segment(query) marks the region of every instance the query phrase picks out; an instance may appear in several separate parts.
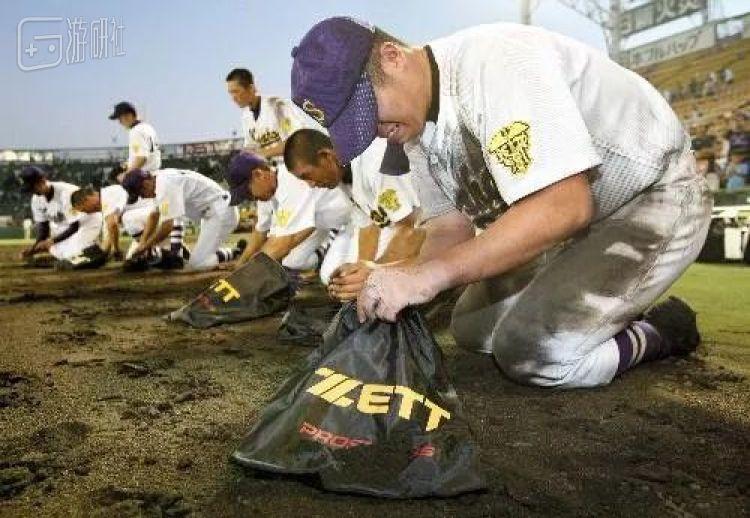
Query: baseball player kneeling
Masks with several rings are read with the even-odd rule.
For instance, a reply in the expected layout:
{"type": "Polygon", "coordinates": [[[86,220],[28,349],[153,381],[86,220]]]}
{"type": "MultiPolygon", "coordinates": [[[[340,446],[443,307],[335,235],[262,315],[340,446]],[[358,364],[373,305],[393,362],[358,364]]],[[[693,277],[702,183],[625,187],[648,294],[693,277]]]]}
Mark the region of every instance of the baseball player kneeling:
{"type": "Polygon", "coordinates": [[[137,256],[145,253],[169,237],[176,221],[187,218],[201,225],[198,239],[185,266],[186,270],[209,270],[215,268],[219,263],[233,260],[239,253],[239,249],[221,248],[222,244],[238,225],[239,217],[237,209],[229,205],[230,195],[215,182],[202,174],[190,170],[162,169],[156,175],[140,170],[134,170],[127,173],[123,179],[122,186],[131,196],[154,200],[149,219],[133,255],[137,256]]]}
{"type": "Polygon", "coordinates": [[[254,231],[250,236],[248,244],[238,263],[243,264],[260,251],[280,262],[285,267],[294,272],[319,268],[321,281],[327,284],[333,271],[347,259],[343,253],[331,253],[331,250],[345,250],[349,248],[352,238],[348,224],[351,211],[351,203],[340,189],[314,189],[288,172],[282,163],[275,167],[260,156],[249,152],[240,152],[230,162],[227,177],[231,190],[233,206],[247,200],[257,200],[258,220],[254,231]]]}
{"type": "MultiPolygon", "coordinates": [[[[75,211],[90,214],[101,212],[104,219],[102,242],[102,250],[107,256],[111,256],[118,260],[127,260],[132,257],[152,212],[153,201],[144,199],[131,200],[128,194],[120,184],[103,187],[100,191],[87,187],[74,192],[71,196],[71,202],[75,211]],[[133,239],[127,253],[123,254],[120,245],[120,223],[123,228],[133,239]]],[[[162,257],[161,253],[154,250],[153,256],[162,257]]]]}
{"type": "Polygon", "coordinates": [[[33,220],[36,225],[36,242],[21,253],[28,258],[40,253],[47,252],[58,261],[57,265],[64,268],[91,268],[100,266],[105,263],[101,260],[103,255],[97,243],[102,223],[102,216],[100,212],[89,214],[75,213],[71,203],[71,195],[78,190],[77,186],[64,182],[49,181],[45,172],[37,167],[29,166],[21,172],[20,177],[23,182],[25,191],[33,193],[31,204],[33,220]]]}
{"type": "Polygon", "coordinates": [[[346,249],[330,248],[327,254],[344,254],[344,264],[335,271],[328,286],[329,293],[340,300],[350,300],[356,298],[362,279],[370,270],[369,262],[385,264],[406,259],[416,255],[421,245],[421,232],[415,228],[419,202],[412,187],[410,174],[391,175],[381,173],[381,167],[387,145],[386,139],[377,139],[359,156],[348,165],[341,165],[328,135],[313,129],[302,129],[292,134],[287,141],[284,152],[285,164],[289,171],[312,187],[332,189],[341,188],[349,197],[353,204],[350,226],[354,237],[346,249]]]}
{"type": "Polygon", "coordinates": [[[453,312],[452,332],[459,345],[492,355],[503,372],[519,382],[548,387],[590,387],[609,383],[616,375],[644,361],[691,353],[699,343],[695,312],[676,297],[649,308],[696,258],[706,238],[712,205],[706,182],[697,172],[688,137],[670,106],[647,81],[584,44],[539,28],[505,23],[473,27],[424,46],[412,47],[374,27],[348,18],[331,18],[314,26],[293,52],[292,99],[328,128],[339,159],[345,164],[366,150],[377,135],[404,147],[410,159],[427,167],[414,169],[414,182],[425,221],[426,237],[417,262],[373,270],[357,297],[360,318],[376,317],[392,321],[403,307],[427,302],[448,288],[467,285],[453,312]]]}

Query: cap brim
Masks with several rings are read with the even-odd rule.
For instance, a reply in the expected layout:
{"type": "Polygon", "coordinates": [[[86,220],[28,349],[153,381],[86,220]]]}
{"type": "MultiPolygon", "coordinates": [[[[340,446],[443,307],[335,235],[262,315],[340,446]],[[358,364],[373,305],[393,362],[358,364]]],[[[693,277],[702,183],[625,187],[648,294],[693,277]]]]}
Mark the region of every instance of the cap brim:
{"type": "Polygon", "coordinates": [[[332,122],[328,128],[331,139],[340,162],[347,165],[353,159],[362,154],[371,144],[377,135],[378,116],[376,99],[372,85],[367,75],[363,73],[360,79],[356,84],[354,91],[349,101],[337,118],[332,122]]]}
{"type": "Polygon", "coordinates": [[[248,184],[249,186],[249,178],[248,180],[236,186],[231,188],[230,193],[231,196],[230,201],[230,206],[236,206],[244,201],[248,201],[252,199],[249,193],[248,184]]]}
{"type": "Polygon", "coordinates": [[[115,120],[119,118],[119,115],[115,113],[113,113],[108,117],[110,121],[111,120],[115,120]]]}

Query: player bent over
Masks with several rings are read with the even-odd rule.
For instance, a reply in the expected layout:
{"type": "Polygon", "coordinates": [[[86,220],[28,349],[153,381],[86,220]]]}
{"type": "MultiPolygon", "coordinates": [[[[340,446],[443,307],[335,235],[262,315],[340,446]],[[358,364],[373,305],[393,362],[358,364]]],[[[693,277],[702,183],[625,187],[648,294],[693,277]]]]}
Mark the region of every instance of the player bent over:
{"type": "Polygon", "coordinates": [[[112,257],[116,260],[125,260],[123,267],[127,270],[133,271],[146,269],[150,265],[164,269],[175,269],[182,268],[183,261],[182,257],[172,255],[170,250],[160,246],[169,246],[169,242],[162,243],[150,250],[148,258],[144,256],[142,262],[139,258],[133,259],[133,255],[138,246],[141,237],[152,212],[153,204],[152,200],[141,199],[131,200],[124,188],[118,184],[103,187],[99,192],[89,186],[74,192],[71,196],[72,205],[75,211],[89,214],[101,212],[104,218],[104,224],[101,248],[106,255],[112,257]],[[123,254],[120,247],[120,224],[126,232],[133,238],[127,253],[123,254]]]}
{"type": "Polygon", "coordinates": [[[202,174],[190,170],[164,169],[155,175],[139,170],[134,170],[127,173],[123,179],[122,185],[129,195],[154,200],[146,226],[133,255],[140,256],[169,237],[175,221],[187,218],[201,225],[198,239],[185,266],[186,270],[209,270],[215,268],[219,263],[233,260],[241,251],[237,249],[221,248],[222,244],[237,226],[239,218],[237,209],[229,205],[230,195],[215,182],[202,174]]]}
{"type": "Polygon", "coordinates": [[[245,201],[257,200],[258,220],[254,232],[250,235],[248,245],[237,263],[244,264],[260,251],[278,261],[293,274],[303,270],[311,270],[319,267],[322,283],[327,284],[333,271],[345,261],[344,254],[331,251],[349,249],[352,237],[347,226],[350,217],[351,203],[340,189],[314,189],[288,172],[282,163],[275,167],[257,154],[242,152],[233,157],[228,168],[227,181],[230,186],[233,206],[245,201]]]}
{"type": "Polygon", "coordinates": [[[102,216],[100,212],[89,214],[76,214],[71,204],[71,196],[79,187],[69,183],[49,181],[45,172],[37,167],[31,166],[25,168],[20,175],[25,191],[33,193],[31,201],[32,216],[36,227],[36,242],[21,253],[23,257],[30,258],[37,254],[47,252],[57,260],[56,266],[63,269],[77,269],[96,268],[104,265],[105,257],[97,242],[102,222],[102,216]]]}
{"type": "Polygon", "coordinates": [[[292,134],[286,142],[284,156],[287,169],[312,187],[332,189],[340,187],[354,203],[350,225],[353,237],[347,250],[336,250],[332,247],[328,253],[343,253],[345,263],[334,272],[328,287],[330,294],[340,300],[350,300],[356,297],[362,278],[369,271],[368,262],[385,264],[413,257],[417,254],[421,245],[420,233],[415,227],[419,202],[412,187],[410,174],[388,175],[380,172],[387,143],[385,139],[375,139],[371,145],[348,165],[342,165],[336,154],[329,137],[320,131],[309,129],[302,129],[292,134]]]}
{"type": "Polygon", "coordinates": [[[550,387],[590,387],[609,383],[618,374],[643,361],[691,353],[700,341],[693,310],[675,297],[648,309],[697,257],[707,234],[712,202],[705,181],[697,172],[688,137],[670,106],[647,81],[602,54],[568,38],[534,27],[502,23],[471,28],[420,47],[410,47],[374,27],[344,18],[332,18],[313,27],[293,53],[292,98],[328,128],[339,158],[345,163],[363,152],[377,135],[404,146],[411,159],[426,160],[427,170],[414,176],[427,234],[417,263],[373,270],[358,297],[359,318],[378,317],[392,321],[405,306],[423,304],[450,287],[468,285],[452,313],[452,332],[459,345],[491,354],[507,376],[522,383],[550,387]]]}

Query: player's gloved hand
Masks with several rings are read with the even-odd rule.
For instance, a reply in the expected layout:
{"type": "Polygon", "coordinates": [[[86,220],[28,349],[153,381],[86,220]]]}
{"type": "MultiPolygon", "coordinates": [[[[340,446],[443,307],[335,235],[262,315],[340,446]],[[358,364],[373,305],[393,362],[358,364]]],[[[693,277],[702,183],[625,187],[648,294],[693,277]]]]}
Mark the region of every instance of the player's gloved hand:
{"type": "Polygon", "coordinates": [[[361,261],[356,263],[346,263],[338,267],[331,276],[328,286],[328,292],[330,296],[340,301],[346,301],[353,300],[357,297],[369,275],[374,270],[376,265],[368,261],[361,261]]]}
{"type": "Polygon", "coordinates": [[[395,321],[399,312],[406,306],[419,305],[430,301],[441,291],[450,287],[449,278],[446,271],[438,263],[430,262],[422,265],[407,267],[389,267],[376,269],[368,277],[362,290],[357,298],[357,309],[360,322],[364,323],[369,318],[377,318],[388,321],[395,321]]]}

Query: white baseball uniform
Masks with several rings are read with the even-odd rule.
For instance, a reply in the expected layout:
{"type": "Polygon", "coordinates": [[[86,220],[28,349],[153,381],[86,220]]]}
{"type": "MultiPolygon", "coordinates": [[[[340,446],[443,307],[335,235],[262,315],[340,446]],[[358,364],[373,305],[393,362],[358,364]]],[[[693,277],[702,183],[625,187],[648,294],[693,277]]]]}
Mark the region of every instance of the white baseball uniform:
{"type": "MultiPolygon", "coordinates": [[[[126,233],[134,238],[126,255],[126,259],[130,259],[138,245],[137,238],[142,234],[149,216],[154,210],[154,204],[153,199],[140,198],[134,203],[128,205],[128,194],[121,185],[117,184],[104,187],[100,190],[100,199],[103,218],[106,220],[110,215],[115,214],[117,215],[126,233]]],[[[102,232],[107,232],[107,227],[105,224],[102,232]]]]}
{"type": "MultiPolygon", "coordinates": [[[[315,254],[330,238],[331,230],[336,233],[328,250],[349,248],[352,237],[347,227],[351,211],[351,203],[341,189],[326,189],[312,188],[288,172],[282,163],[277,168],[277,190],[270,200],[257,202],[258,220],[256,224],[256,231],[265,232],[270,236],[282,236],[291,235],[311,228],[315,229],[309,237],[293,249],[281,262],[285,267],[298,270],[306,270],[315,268],[321,259],[315,254]]],[[[327,252],[320,264],[321,281],[327,283],[330,275],[344,260],[343,254],[332,254],[327,252]]]]}
{"type": "Polygon", "coordinates": [[[49,200],[43,195],[33,195],[31,201],[32,215],[35,223],[49,222],[51,238],[55,237],[66,231],[71,224],[78,222],[79,227],[77,231],[66,239],[51,246],[49,250],[51,255],[60,260],[67,260],[80,255],[83,250],[96,243],[102,227],[102,214],[99,212],[92,214],[77,213],[72,207],[71,200],[72,193],[78,190],[77,186],[64,182],[48,182],[53,190],[52,196],[49,200]]]}
{"type": "Polygon", "coordinates": [[[643,78],[611,61],[606,55],[573,40],[538,28],[507,23],[475,27],[431,43],[431,68],[439,89],[439,104],[418,141],[406,146],[412,163],[424,162],[427,168],[417,168],[413,179],[425,219],[459,210],[481,229],[497,220],[511,204],[565,178],[587,171],[596,208],[594,222],[586,231],[516,271],[468,286],[453,313],[452,332],[460,345],[493,354],[505,374],[521,382],[542,386],[581,387],[608,384],[618,371],[618,348],[613,338],[673,283],[696,257],[704,241],[710,217],[711,199],[704,180],[696,173],[688,137],[667,102],[643,78]]]}
{"type": "Polygon", "coordinates": [[[418,210],[419,206],[418,198],[412,186],[411,173],[398,176],[381,174],[380,169],[387,143],[386,139],[378,138],[360,155],[351,161],[351,184],[342,182],[341,188],[350,198],[354,204],[351,221],[353,238],[351,247],[346,252],[347,257],[345,262],[356,262],[359,256],[358,245],[358,231],[373,224],[378,226],[380,230],[376,260],[384,253],[393,236],[394,225],[418,210]]]}
{"type": "MultiPolygon", "coordinates": [[[[249,106],[242,109],[242,119],[244,146],[252,151],[258,151],[264,148],[286,140],[291,134],[300,129],[313,127],[319,129],[314,120],[308,116],[290,100],[277,97],[261,97],[257,116],[249,106]]],[[[274,160],[275,164],[280,160],[274,160]]]]}
{"type": "Polygon", "coordinates": [[[145,122],[139,121],[129,130],[129,151],[128,166],[132,167],[136,158],[147,158],[141,169],[145,171],[153,172],[161,169],[161,152],[158,137],[153,127],[149,124],[145,122]]]}
{"type": "Polygon", "coordinates": [[[120,219],[125,230],[130,236],[138,236],[143,230],[149,214],[153,212],[154,203],[152,199],[140,198],[134,203],[128,204],[128,194],[120,184],[103,187],[100,192],[100,197],[102,213],[105,219],[112,214],[117,214],[120,219]]]}
{"type": "Polygon", "coordinates": [[[153,211],[159,211],[161,221],[171,219],[178,222],[181,218],[188,218],[195,222],[200,222],[200,231],[198,239],[191,253],[191,257],[186,266],[187,270],[202,270],[214,268],[218,263],[217,252],[222,244],[238,225],[239,217],[237,208],[229,206],[230,194],[210,178],[194,171],[174,169],[163,169],[155,177],[155,195],[153,211]]]}

